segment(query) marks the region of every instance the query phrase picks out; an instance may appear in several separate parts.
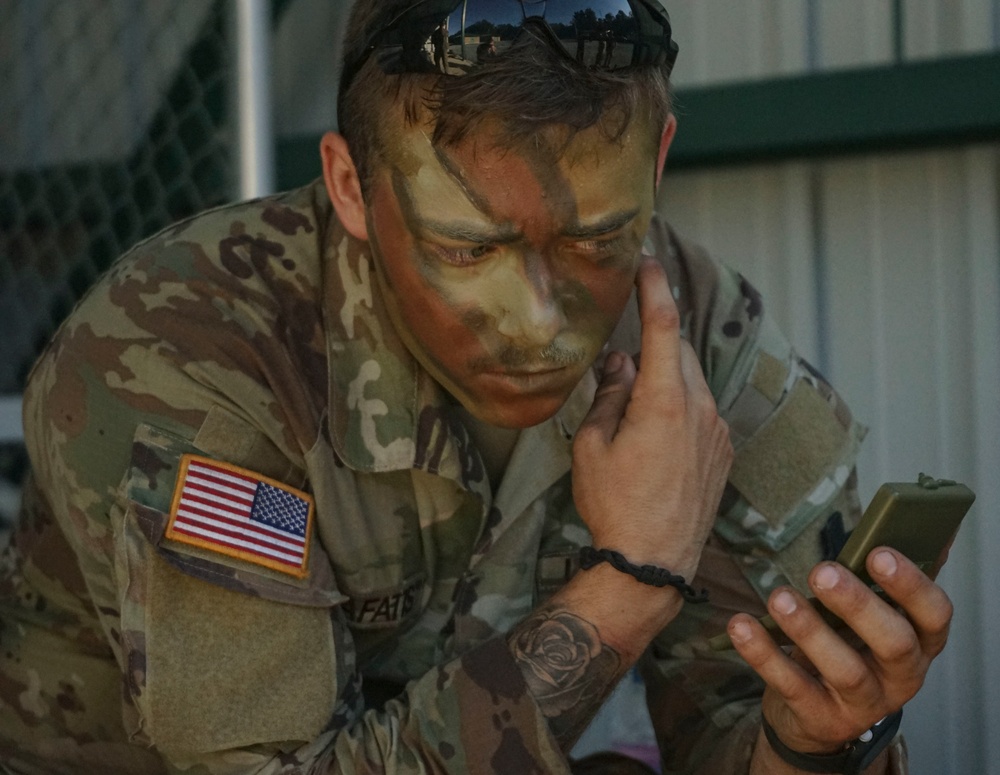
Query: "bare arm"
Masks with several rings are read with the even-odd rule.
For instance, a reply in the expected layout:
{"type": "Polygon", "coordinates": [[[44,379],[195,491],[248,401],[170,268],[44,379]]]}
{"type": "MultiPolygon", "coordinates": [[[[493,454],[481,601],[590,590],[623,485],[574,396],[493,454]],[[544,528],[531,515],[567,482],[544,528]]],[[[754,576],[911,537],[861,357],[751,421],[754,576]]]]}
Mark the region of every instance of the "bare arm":
{"type": "MultiPolygon", "coordinates": [[[[633,563],[658,565],[691,579],[713,522],[732,458],[727,425],[720,419],[693,350],[680,337],[678,314],[664,272],[655,262],[644,262],[638,274],[643,356],[639,372],[629,357],[612,353],[592,408],[577,437],[574,448],[574,500],[598,547],[617,550],[633,563]]],[[[566,751],[625,671],[638,659],[654,636],[676,616],[683,602],[675,589],[650,587],[604,564],[577,575],[546,607],[536,612],[511,633],[508,641],[529,688],[566,751]]]]}

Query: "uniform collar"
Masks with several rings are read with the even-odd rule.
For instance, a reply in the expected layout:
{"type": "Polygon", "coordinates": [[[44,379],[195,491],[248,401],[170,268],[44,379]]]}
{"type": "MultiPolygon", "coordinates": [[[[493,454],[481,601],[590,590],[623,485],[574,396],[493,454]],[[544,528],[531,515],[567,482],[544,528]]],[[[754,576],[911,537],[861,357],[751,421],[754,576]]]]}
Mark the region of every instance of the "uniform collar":
{"type": "MultiPolygon", "coordinates": [[[[488,493],[489,486],[483,465],[462,423],[448,410],[444,391],[414,359],[396,333],[378,289],[368,243],[350,237],[331,210],[324,242],[324,309],[330,393],[328,425],[333,447],[340,460],[354,471],[376,473],[414,468],[452,478],[470,490],[488,493]]],[[[530,451],[540,443],[551,460],[559,459],[559,468],[569,469],[569,446],[593,399],[597,381],[589,371],[556,416],[522,433],[512,464],[521,456],[537,457],[530,451]]]]}

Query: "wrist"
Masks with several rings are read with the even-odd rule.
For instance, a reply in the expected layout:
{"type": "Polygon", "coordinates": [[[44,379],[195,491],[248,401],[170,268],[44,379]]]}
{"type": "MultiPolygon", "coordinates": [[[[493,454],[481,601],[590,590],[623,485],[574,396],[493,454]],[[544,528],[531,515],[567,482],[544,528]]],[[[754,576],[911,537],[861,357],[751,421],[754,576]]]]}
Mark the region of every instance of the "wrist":
{"type": "Polygon", "coordinates": [[[857,739],[846,742],[836,750],[823,753],[804,752],[792,749],[784,743],[768,722],[765,716],[761,716],[762,732],[769,750],[784,762],[799,771],[818,773],[842,773],[842,775],[860,775],[877,759],[893,740],[899,728],[902,716],[902,709],[884,718],[857,739]]]}
{"type": "Polygon", "coordinates": [[[677,590],[686,602],[698,604],[708,602],[708,593],[706,589],[697,590],[689,584],[684,576],[674,573],[668,568],[651,564],[638,564],[630,562],[623,554],[610,549],[585,546],[580,550],[580,565],[582,570],[589,570],[604,562],[620,572],[632,577],[644,585],[660,588],[670,587],[677,590]]]}
{"type": "Polygon", "coordinates": [[[647,565],[668,568],[672,573],[682,576],[690,581],[695,575],[699,566],[704,544],[679,550],[677,545],[673,545],[666,551],[660,551],[647,540],[640,537],[631,539],[618,535],[602,536],[592,533],[592,546],[597,549],[607,549],[621,554],[632,563],[640,566],[647,565]]]}
{"type": "Polygon", "coordinates": [[[677,616],[685,603],[677,589],[651,587],[603,563],[590,570],[578,572],[574,577],[550,602],[569,608],[596,625],[603,641],[620,653],[630,664],[642,654],[649,642],[677,616]]]}

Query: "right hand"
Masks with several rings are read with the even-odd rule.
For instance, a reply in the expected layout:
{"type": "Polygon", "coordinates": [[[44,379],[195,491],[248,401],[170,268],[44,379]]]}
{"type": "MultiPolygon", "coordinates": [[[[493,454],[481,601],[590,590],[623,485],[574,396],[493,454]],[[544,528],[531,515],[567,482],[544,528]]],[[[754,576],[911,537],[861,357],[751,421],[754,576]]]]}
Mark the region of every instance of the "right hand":
{"type": "Polygon", "coordinates": [[[691,580],[710,532],[733,458],[727,423],[721,419],[692,346],[681,338],[679,316],[664,269],[654,260],[644,259],[637,276],[642,337],[641,367],[637,370],[632,358],[617,352],[610,355],[593,404],[575,439],[573,453],[573,490],[576,507],[593,535],[594,547],[618,550],[632,563],[658,565],[691,580]]]}

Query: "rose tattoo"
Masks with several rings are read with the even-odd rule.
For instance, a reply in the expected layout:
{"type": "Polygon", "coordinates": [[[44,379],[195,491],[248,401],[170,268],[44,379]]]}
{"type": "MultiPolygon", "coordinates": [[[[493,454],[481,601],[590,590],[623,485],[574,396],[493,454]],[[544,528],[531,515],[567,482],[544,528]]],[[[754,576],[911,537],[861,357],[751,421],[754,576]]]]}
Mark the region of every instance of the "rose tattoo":
{"type": "Polygon", "coordinates": [[[598,630],[590,623],[566,611],[541,611],[528,619],[511,634],[510,643],[515,658],[525,678],[529,690],[550,722],[556,736],[569,742],[575,737],[610,692],[619,673],[620,661],[618,654],[601,642],[598,630]]]}

